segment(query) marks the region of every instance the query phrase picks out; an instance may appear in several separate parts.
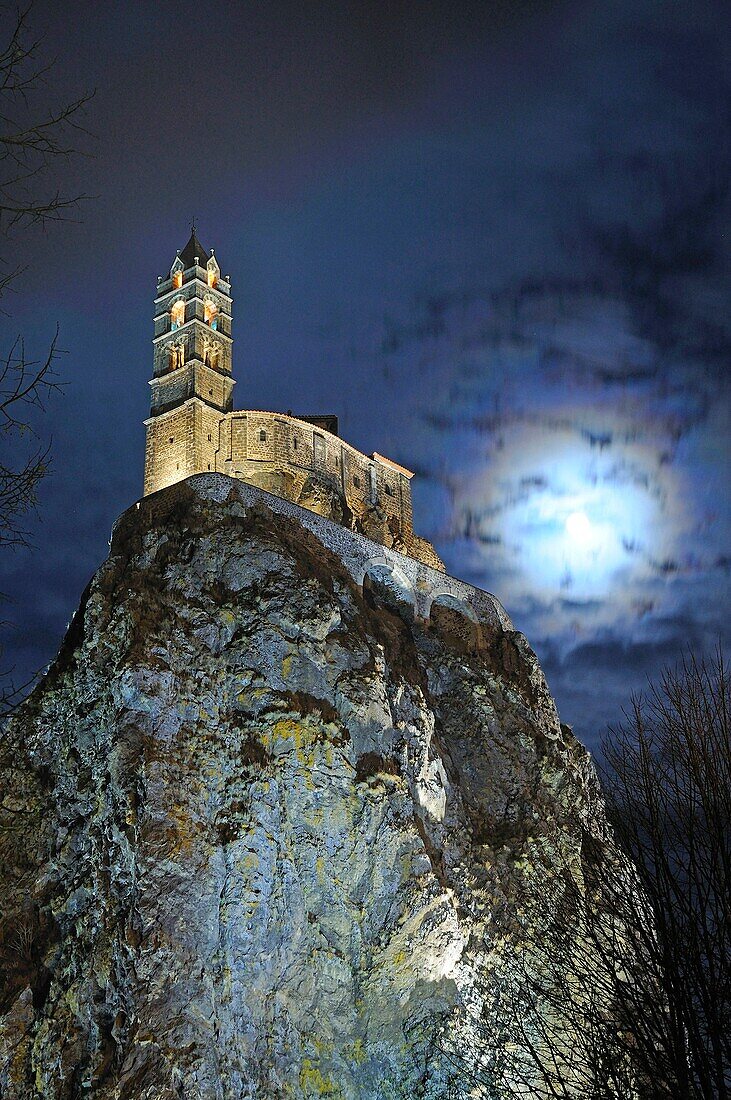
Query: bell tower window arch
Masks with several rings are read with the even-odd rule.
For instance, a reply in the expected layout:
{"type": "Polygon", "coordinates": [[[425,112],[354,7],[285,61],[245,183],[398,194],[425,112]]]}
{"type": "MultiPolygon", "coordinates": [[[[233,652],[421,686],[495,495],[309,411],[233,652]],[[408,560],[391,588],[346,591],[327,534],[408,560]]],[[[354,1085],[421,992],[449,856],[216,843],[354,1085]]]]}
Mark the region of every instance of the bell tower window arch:
{"type": "Polygon", "coordinates": [[[174,331],[182,326],[185,322],[185,301],[181,299],[172,304],[170,312],[171,331],[174,331]]]}
{"type": "Polygon", "coordinates": [[[212,330],[216,330],[218,326],[218,319],[219,309],[217,304],[211,298],[207,298],[204,303],[204,322],[209,325],[212,330]]]}
{"type": "Polygon", "coordinates": [[[212,250],[210,258],[209,258],[206,266],[207,272],[207,282],[209,287],[214,288],[216,287],[220,277],[220,269],[212,250]]]}

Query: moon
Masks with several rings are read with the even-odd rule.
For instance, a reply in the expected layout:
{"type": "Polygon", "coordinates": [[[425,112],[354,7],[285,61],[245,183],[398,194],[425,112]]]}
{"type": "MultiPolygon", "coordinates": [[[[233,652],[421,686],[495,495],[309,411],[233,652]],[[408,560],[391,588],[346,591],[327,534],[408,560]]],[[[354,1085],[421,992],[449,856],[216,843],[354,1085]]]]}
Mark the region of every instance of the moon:
{"type": "Polygon", "coordinates": [[[588,548],[595,540],[595,533],[593,525],[584,511],[574,511],[566,518],[565,525],[566,532],[575,543],[584,548],[588,548]]]}

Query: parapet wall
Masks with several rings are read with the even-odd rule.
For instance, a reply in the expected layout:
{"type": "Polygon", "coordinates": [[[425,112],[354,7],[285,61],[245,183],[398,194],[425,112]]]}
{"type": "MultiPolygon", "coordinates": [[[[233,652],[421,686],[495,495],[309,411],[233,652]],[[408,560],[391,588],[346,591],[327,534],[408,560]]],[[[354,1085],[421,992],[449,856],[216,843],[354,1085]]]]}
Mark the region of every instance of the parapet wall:
{"type": "MultiPolygon", "coordinates": [[[[332,520],[238,479],[214,473],[204,473],[187,478],[185,483],[200,499],[223,503],[234,493],[245,509],[263,505],[275,513],[293,518],[316,537],[323,546],[337,555],[355,582],[362,588],[367,577],[380,581],[396,591],[401,599],[412,606],[416,617],[428,621],[433,603],[441,603],[460,610],[468,618],[489,628],[514,629],[509,617],[496,597],[411,557],[382,545],[332,520]]],[[[145,500],[146,507],[154,507],[154,496],[145,500]]],[[[113,532],[129,513],[130,509],[115,524],[113,532]]]]}

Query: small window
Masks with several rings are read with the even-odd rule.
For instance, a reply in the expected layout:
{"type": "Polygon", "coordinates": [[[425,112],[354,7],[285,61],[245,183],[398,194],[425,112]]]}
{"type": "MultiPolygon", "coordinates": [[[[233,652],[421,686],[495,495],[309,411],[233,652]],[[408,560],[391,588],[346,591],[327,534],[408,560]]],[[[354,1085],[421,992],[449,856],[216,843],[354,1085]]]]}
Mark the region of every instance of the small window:
{"type": "Polygon", "coordinates": [[[360,488],[361,486],[361,481],[359,476],[354,474],[353,479],[353,484],[355,488],[360,488]]]}
{"type": "Polygon", "coordinates": [[[209,389],[209,396],[213,396],[213,390],[211,389],[209,389]]]}
{"type": "Polygon", "coordinates": [[[296,450],[298,449],[298,441],[296,437],[295,437],[293,441],[293,449],[296,450]]]}
{"type": "Polygon", "coordinates": [[[182,285],[183,279],[183,275],[182,271],[178,271],[173,274],[172,280],[172,284],[175,289],[179,289],[182,285]]]}
{"type": "Polygon", "coordinates": [[[171,313],[171,330],[175,330],[182,326],[185,322],[185,302],[181,300],[177,302],[172,306],[171,313]]]}
{"type": "Polygon", "coordinates": [[[204,304],[204,317],[205,323],[209,325],[213,330],[217,330],[218,309],[217,305],[209,299],[204,304]]]}
{"type": "Polygon", "coordinates": [[[338,456],[335,456],[335,465],[336,469],[340,469],[340,460],[338,456]]]}
{"type": "Polygon", "coordinates": [[[210,432],[207,437],[208,441],[211,442],[212,440],[212,435],[210,432]]]}
{"type": "Polygon", "coordinates": [[[215,288],[217,284],[220,272],[220,268],[212,253],[206,265],[207,267],[207,279],[209,287],[215,288]]]}
{"type": "Polygon", "coordinates": [[[174,441],[174,437],[169,437],[169,442],[171,445],[174,441]]]}
{"type": "Polygon", "coordinates": [[[265,442],[267,439],[267,435],[266,431],[262,429],[259,433],[259,438],[261,442],[265,442]]]}
{"type": "Polygon", "coordinates": [[[394,495],[393,490],[391,486],[385,483],[384,490],[387,496],[392,496],[394,495]]]}

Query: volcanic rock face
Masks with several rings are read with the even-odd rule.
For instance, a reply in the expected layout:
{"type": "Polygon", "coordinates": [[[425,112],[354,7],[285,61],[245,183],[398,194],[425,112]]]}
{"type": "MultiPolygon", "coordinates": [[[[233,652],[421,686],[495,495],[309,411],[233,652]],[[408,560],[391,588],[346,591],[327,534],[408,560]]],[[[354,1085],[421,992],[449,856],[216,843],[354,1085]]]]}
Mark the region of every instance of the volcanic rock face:
{"type": "Polygon", "coordinates": [[[480,1030],[525,941],[514,914],[546,910],[553,862],[567,853],[578,862],[586,836],[608,843],[590,766],[568,731],[562,729],[535,658],[521,635],[437,607],[425,624],[376,585],[360,590],[338,559],[301,525],[265,507],[244,508],[234,493],[219,504],[201,495],[205,474],[148,498],[118,524],[109,558],[93,579],[54,666],[11,724],[0,763],[2,802],[0,1049],[0,1095],[9,1100],[88,1097],[120,1100],[449,1097],[493,1095],[482,1067],[491,1029],[480,1030]]]}

